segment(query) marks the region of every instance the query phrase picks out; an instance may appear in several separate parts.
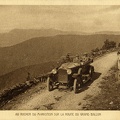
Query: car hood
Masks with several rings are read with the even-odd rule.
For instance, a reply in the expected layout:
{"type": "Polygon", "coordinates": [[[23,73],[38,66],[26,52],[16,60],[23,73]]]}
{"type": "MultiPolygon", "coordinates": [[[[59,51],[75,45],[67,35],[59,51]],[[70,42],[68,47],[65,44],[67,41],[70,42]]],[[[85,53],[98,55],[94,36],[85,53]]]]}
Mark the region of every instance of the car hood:
{"type": "Polygon", "coordinates": [[[79,63],[67,62],[69,63],[65,63],[60,66],[59,69],[68,69],[73,68],[81,65],[79,63]]]}

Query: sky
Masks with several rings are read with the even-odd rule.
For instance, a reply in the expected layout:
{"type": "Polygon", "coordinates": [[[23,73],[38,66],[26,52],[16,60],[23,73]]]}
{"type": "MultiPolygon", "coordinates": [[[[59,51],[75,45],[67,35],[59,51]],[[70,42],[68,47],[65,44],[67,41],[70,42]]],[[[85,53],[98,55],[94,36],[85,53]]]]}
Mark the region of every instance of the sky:
{"type": "Polygon", "coordinates": [[[65,31],[71,31],[88,32],[107,31],[120,31],[120,5],[110,5],[112,6],[104,5],[70,5],[66,6],[62,5],[45,5],[47,6],[41,5],[0,5],[0,31],[1,33],[6,32],[8,32],[13,29],[40,29],[42,28],[47,29],[54,28],[52,29],[57,29],[65,31]]]}

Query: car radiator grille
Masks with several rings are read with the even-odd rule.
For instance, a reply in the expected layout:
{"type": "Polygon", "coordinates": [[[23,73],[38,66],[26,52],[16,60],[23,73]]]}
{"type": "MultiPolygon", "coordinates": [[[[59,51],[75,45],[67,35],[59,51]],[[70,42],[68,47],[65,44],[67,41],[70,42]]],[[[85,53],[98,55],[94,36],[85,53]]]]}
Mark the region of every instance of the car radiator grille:
{"type": "Polygon", "coordinates": [[[64,70],[60,69],[59,71],[58,69],[58,82],[65,83],[69,82],[68,81],[68,75],[66,70],[64,70]]]}

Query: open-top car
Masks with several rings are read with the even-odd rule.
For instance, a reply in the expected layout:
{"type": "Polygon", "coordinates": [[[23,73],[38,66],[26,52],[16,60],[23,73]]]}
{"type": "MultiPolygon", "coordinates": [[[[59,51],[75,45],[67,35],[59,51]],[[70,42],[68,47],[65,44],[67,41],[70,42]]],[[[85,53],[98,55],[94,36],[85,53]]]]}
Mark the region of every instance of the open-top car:
{"type": "Polygon", "coordinates": [[[70,62],[64,63],[58,67],[54,68],[49,74],[47,80],[47,87],[48,91],[54,90],[52,89],[56,86],[58,89],[61,86],[66,86],[68,88],[72,88],[74,90],[75,94],[79,88],[86,82],[89,80],[92,80],[92,78],[94,71],[94,67],[91,65],[89,64],[93,62],[93,60],[88,60],[90,61],[84,62],[81,61],[80,63],[70,62]]]}

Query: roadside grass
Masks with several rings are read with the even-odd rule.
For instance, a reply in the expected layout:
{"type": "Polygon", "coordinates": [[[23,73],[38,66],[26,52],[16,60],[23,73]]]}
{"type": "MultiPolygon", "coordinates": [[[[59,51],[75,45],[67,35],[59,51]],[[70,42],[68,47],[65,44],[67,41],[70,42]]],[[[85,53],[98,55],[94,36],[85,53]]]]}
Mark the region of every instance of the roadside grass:
{"type": "Polygon", "coordinates": [[[120,110],[120,78],[118,81],[117,76],[118,72],[117,67],[117,65],[116,65],[110,69],[108,74],[110,75],[103,77],[105,78],[101,78],[103,79],[100,86],[99,86],[101,89],[101,91],[96,97],[88,99],[90,102],[90,104],[88,104],[85,106],[83,106],[83,109],[88,110],[120,110]]]}

